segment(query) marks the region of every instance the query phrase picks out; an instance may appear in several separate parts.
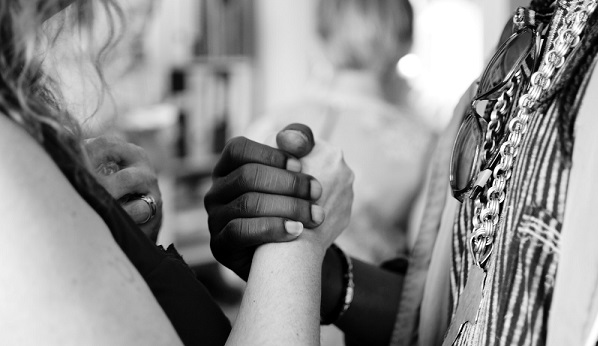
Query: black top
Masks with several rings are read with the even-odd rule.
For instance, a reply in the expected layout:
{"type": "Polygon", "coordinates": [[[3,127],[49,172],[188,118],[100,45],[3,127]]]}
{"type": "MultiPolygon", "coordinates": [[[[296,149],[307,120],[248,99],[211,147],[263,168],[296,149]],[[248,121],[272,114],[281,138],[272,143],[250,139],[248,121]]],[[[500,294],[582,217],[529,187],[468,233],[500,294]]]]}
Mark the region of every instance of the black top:
{"type": "Polygon", "coordinates": [[[230,323],[203,285],[196,279],[194,274],[172,245],[166,250],[152,243],[142,232],[130,217],[99,183],[93,177],[76,157],[68,151],[58,139],[54,131],[46,127],[44,131],[44,148],[79,194],[102,218],[112,233],[113,238],[144,279],[185,345],[224,345],[231,329],[230,323]]]}

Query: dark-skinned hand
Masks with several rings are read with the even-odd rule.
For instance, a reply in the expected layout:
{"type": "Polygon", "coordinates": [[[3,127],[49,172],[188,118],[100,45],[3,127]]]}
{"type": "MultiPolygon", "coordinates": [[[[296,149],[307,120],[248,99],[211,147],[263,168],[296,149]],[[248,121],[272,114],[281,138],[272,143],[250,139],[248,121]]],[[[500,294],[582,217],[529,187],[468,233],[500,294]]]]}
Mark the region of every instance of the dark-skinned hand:
{"type": "Polygon", "coordinates": [[[255,142],[243,137],[230,139],[212,173],[213,184],[205,198],[205,204],[209,217],[208,222],[211,235],[211,248],[215,258],[242,278],[247,280],[253,254],[257,246],[265,243],[290,241],[295,239],[303,232],[303,227],[313,229],[320,225],[324,220],[324,209],[315,203],[322,195],[322,188],[319,182],[309,175],[301,173],[302,165],[298,159],[308,154],[315,144],[312,132],[308,127],[298,124],[292,124],[279,132],[276,139],[278,147],[286,151],[255,142]]]}

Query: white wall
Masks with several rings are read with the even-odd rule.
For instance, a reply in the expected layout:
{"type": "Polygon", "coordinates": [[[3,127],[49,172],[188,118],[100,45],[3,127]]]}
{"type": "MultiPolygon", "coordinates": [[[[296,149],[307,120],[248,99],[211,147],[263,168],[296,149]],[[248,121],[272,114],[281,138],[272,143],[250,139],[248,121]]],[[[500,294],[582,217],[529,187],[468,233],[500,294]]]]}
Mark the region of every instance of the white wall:
{"type": "Polygon", "coordinates": [[[309,56],[313,53],[314,35],[314,0],[256,0],[256,45],[257,70],[256,111],[258,115],[265,111],[285,105],[297,99],[302,92],[308,79],[309,69],[309,56]]]}
{"type": "Polygon", "coordinates": [[[509,18],[512,10],[511,5],[509,0],[494,0],[490,1],[486,0],[480,2],[482,9],[484,21],[484,48],[485,56],[495,48],[503,28],[506,22],[509,18]]]}

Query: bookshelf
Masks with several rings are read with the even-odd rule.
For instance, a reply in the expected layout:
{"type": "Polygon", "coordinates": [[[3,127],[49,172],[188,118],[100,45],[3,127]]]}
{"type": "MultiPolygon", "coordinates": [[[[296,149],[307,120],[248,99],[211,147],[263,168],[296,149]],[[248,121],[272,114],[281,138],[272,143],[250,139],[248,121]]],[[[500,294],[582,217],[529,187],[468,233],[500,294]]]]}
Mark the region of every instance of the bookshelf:
{"type": "Polygon", "coordinates": [[[174,68],[171,80],[171,93],[169,97],[180,109],[176,150],[177,154],[170,167],[169,174],[173,180],[174,204],[173,217],[174,243],[191,266],[213,261],[209,245],[209,233],[207,227],[207,217],[202,199],[209,187],[211,171],[226,141],[234,135],[242,132],[252,119],[254,104],[255,47],[254,30],[255,17],[253,0],[193,0],[188,10],[194,11],[193,37],[188,59],[174,68]]]}

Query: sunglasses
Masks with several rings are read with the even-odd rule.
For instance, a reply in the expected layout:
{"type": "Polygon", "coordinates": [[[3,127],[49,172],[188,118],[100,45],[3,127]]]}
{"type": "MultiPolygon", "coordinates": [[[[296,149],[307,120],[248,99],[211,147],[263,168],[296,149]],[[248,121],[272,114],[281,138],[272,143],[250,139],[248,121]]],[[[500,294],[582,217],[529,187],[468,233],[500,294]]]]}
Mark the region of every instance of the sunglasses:
{"type": "Polygon", "coordinates": [[[509,112],[510,107],[514,104],[522,81],[528,79],[535,67],[539,50],[537,42],[538,34],[535,27],[526,22],[520,25],[499,47],[497,51],[488,64],[479,81],[477,91],[466,116],[458,131],[451,156],[450,173],[450,184],[454,198],[462,202],[467,197],[474,199],[482,192],[498,161],[500,144],[488,143],[488,131],[494,131],[495,137],[501,137],[499,133],[504,133],[507,119],[496,119],[496,114],[505,117],[509,112]],[[494,119],[491,119],[489,108],[494,108],[494,119]]]}

